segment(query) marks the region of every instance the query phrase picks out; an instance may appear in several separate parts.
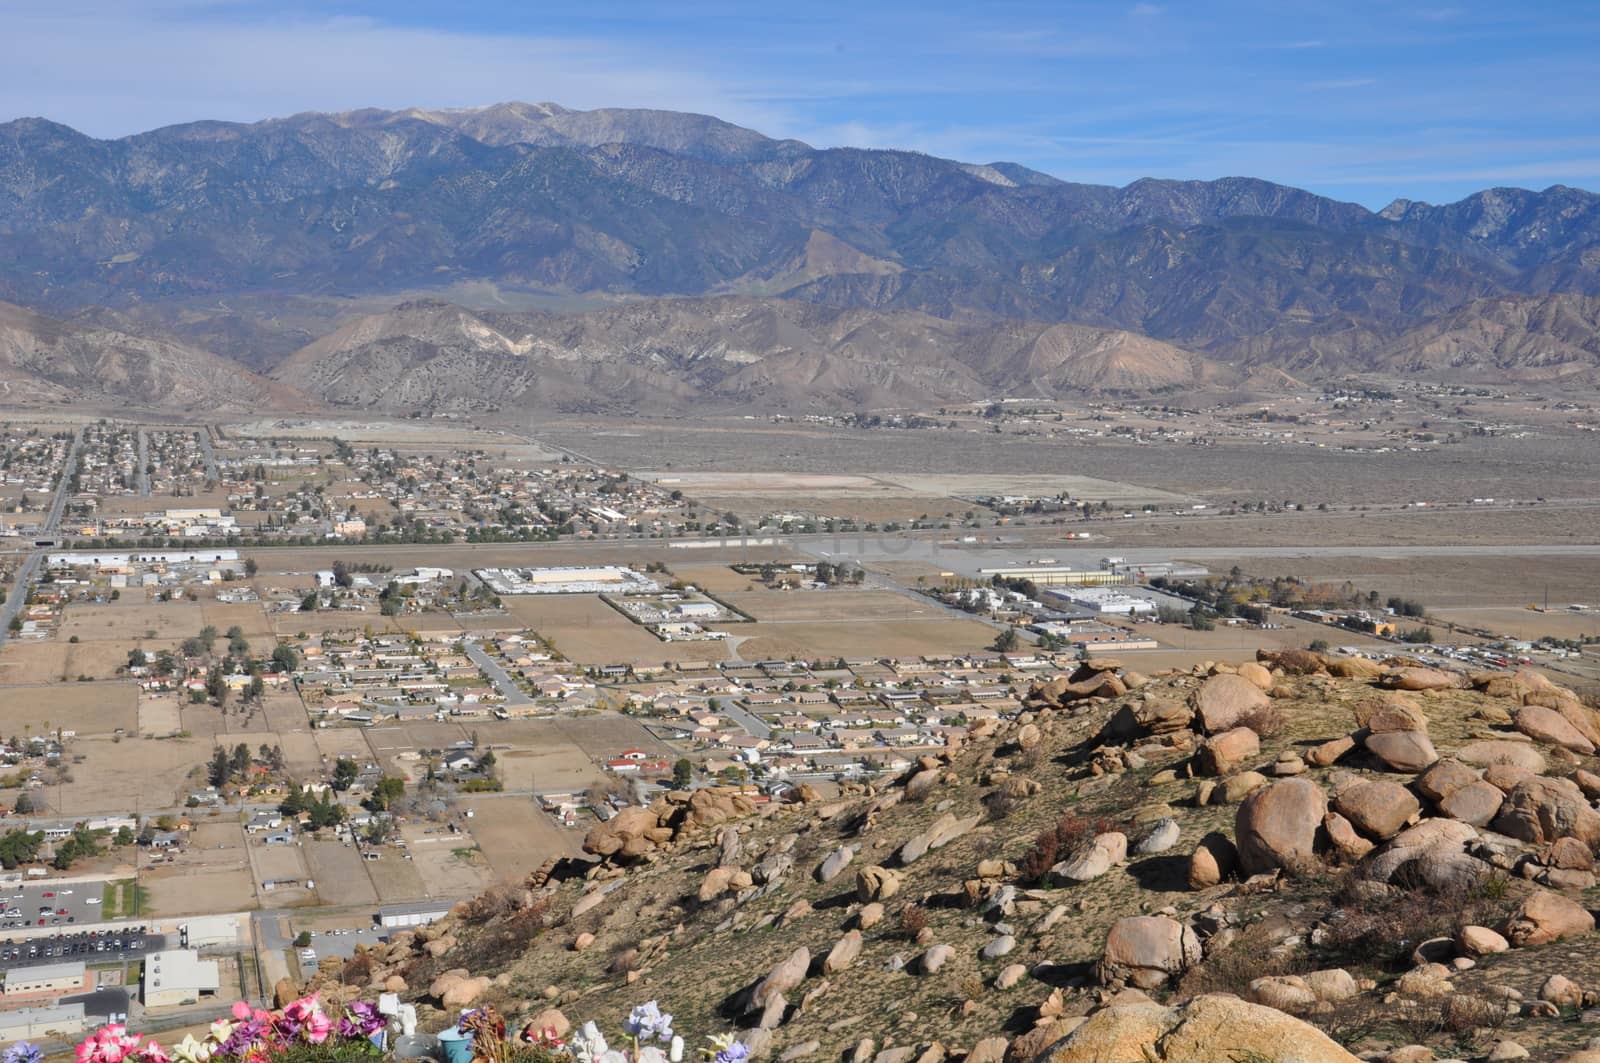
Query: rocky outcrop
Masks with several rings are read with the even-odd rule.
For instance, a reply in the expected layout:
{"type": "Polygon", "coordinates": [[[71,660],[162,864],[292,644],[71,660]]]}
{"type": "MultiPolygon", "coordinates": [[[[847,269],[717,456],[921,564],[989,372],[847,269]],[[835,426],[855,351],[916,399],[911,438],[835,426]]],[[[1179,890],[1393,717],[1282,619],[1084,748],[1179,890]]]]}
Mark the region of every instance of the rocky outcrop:
{"type": "Polygon", "coordinates": [[[1125,982],[1143,989],[1156,988],[1200,961],[1202,954],[1201,944],[1194,930],[1172,918],[1161,916],[1135,916],[1121,919],[1111,928],[1097,969],[1100,979],[1106,983],[1125,982]]]}
{"type": "Polygon", "coordinates": [[[1302,777],[1280,780],[1258,790],[1243,801],[1235,817],[1235,842],[1241,866],[1247,875],[1307,864],[1315,858],[1317,832],[1327,811],[1327,798],[1319,785],[1302,777]]]}
{"type": "Polygon", "coordinates": [[[1039,1058],[1041,1063],[1236,1063],[1244,1058],[1269,1063],[1358,1063],[1358,1059],[1312,1026],[1281,1011],[1227,996],[1201,996],[1177,1008],[1152,1004],[1114,1005],[1096,1012],[1039,1058]]]}

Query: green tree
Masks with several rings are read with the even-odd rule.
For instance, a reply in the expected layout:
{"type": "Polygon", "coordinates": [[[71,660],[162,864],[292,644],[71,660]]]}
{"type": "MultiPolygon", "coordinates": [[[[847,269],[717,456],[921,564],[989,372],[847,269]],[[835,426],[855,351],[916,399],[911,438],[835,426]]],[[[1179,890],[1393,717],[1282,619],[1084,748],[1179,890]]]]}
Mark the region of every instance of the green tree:
{"type": "Polygon", "coordinates": [[[220,788],[228,783],[230,777],[231,766],[228,754],[219,744],[215,749],[208,768],[208,781],[211,786],[220,788]]]}
{"type": "Polygon", "coordinates": [[[374,786],[369,805],[375,810],[387,812],[404,794],[404,781],[398,777],[383,775],[374,786]]]}
{"type": "Polygon", "coordinates": [[[355,782],[359,774],[359,768],[355,761],[346,757],[339,757],[336,762],[333,773],[331,786],[337,792],[345,792],[355,782]]]}
{"type": "Polygon", "coordinates": [[[691,785],[693,777],[693,764],[688,758],[681,758],[675,762],[673,770],[673,785],[675,789],[686,789],[691,785]]]}
{"type": "Polygon", "coordinates": [[[994,640],[993,647],[999,653],[1009,653],[1016,649],[1020,642],[1020,637],[1014,626],[1009,626],[994,640]]]}
{"type": "Polygon", "coordinates": [[[298,655],[295,649],[289,645],[280,643],[272,652],[271,659],[274,671],[280,673],[286,673],[295,671],[299,665],[298,655]]]}
{"type": "Polygon", "coordinates": [[[293,942],[294,947],[300,949],[308,948],[312,942],[312,934],[308,931],[301,931],[296,937],[293,942]]]}

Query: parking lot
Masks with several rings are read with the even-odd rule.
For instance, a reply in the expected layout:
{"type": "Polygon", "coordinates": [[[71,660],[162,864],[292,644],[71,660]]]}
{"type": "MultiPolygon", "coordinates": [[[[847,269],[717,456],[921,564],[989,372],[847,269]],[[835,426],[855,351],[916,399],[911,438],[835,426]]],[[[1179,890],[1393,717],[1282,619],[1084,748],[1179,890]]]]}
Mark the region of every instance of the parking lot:
{"type": "Polygon", "coordinates": [[[142,957],[146,953],[159,951],[166,946],[166,935],[147,933],[143,923],[113,930],[77,931],[46,936],[0,942],[0,965],[9,969],[65,962],[80,961],[88,964],[121,962],[142,957]]]}
{"type": "Polygon", "coordinates": [[[109,918],[101,913],[104,883],[90,881],[56,885],[31,885],[0,888],[0,931],[101,923],[109,918]]]}

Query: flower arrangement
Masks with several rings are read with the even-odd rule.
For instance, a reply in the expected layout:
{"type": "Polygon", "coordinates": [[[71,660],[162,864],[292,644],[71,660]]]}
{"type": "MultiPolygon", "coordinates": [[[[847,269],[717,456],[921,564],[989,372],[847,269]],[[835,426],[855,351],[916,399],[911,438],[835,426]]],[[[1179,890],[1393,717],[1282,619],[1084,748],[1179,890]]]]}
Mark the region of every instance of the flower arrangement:
{"type": "MultiPolygon", "coordinates": [[[[76,1049],[77,1063],[358,1063],[381,1056],[388,1019],[373,1003],[355,1000],[331,1015],[314,995],[296,1001],[278,1011],[258,1010],[243,1002],[234,1004],[230,1018],[213,1023],[205,1038],[189,1035],[168,1051],[153,1039],[132,1035],[120,1024],[107,1025],[86,1038],[76,1049]]],[[[500,1013],[492,1005],[462,1011],[454,1029],[470,1040],[474,1063],[683,1063],[686,1045],[674,1030],[673,1017],[652,1000],[633,1008],[622,1024],[622,1038],[614,1048],[593,1020],[563,1040],[555,1029],[526,1027],[513,1036],[500,1013]]],[[[748,1048],[727,1033],[709,1038],[709,1047],[699,1053],[704,1063],[748,1063],[748,1048]]],[[[0,1063],[43,1063],[40,1047],[21,1041],[0,1052],[0,1063]]]]}
{"type": "MultiPolygon", "coordinates": [[[[76,1049],[77,1063],[300,1063],[338,1063],[381,1055],[380,1042],[388,1020],[369,1002],[357,1001],[345,1007],[336,1017],[329,1015],[314,996],[298,1000],[277,1012],[255,1009],[243,1002],[234,1004],[230,1018],[213,1023],[204,1039],[189,1035],[167,1051],[154,1038],[142,1041],[119,1024],[107,1025],[88,1036],[76,1049]]],[[[0,1063],[40,1063],[37,1047],[20,1043],[9,1048],[0,1063]]]]}

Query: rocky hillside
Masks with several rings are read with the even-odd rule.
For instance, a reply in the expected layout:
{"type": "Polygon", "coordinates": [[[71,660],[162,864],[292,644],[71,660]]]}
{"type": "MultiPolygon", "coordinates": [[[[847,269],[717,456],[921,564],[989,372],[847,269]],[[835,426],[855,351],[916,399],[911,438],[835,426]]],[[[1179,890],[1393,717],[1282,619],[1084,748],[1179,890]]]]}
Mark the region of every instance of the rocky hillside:
{"type": "MultiPolygon", "coordinates": [[[[851,310],[908,311],[945,318],[1072,323],[1133,333],[1224,361],[1302,372],[1360,369],[1421,323],[1507,297],[1600,293],[1600,197],[1577,189],[1492,189],[1444,207],[1401,201],[1378,213],[1258,179],[1142,180],[1121,188],[1064,182],[1010,163],[972,164],[901,151],[811,148],[704,116],[649,110],[572,111],[553,104],[509,104],[480,109],[312,113],[249,124],[197,122],[105,142],[39,117],[0,124],[0,297],[62,314],[100,305],[158,322],[162,306],[178,335],[259,367],[291,347],[269,335],[288,328],[301,341],[308,307],[331,316],[345,298],[400,300],[428,291],[487,307],[554,295],[577,300],[733,294],[780,296],[851,310]]],[[[816,356],[797,367],[784,384],[867,371],[816,356]]],[[[896,368],[852,385],[864,392],[917,385],[896,368]]],[[[949,370],[936,360],[917,375],[943,379],[949,370]]]]}
{"type": "Polygon", "coordinates": [[[1599,712],[1534,672],[1459,677],[1397,659],[1379,663],[1289,650],[1244,663],[1148,677],[1107,659],[1032,688],[1020,719],[978,725],[895,780],[825,798],[802,786],[791,804],[761,804],[735,788],[673,793],[593,830],[584,842],[593,862],[556,865],[458,907],[448,920],[325,966],[316,979],[334,997],[382,986],[417,999],[434,1023],[462,1005],[493,1003],[515,1022],[560,1028],[591,1019],[612,1032],[634,1003],[656,998],[690,1037],[733,1029],[756,1057],[846,1059],[856,1063],[1151,1063],[1310,1063],[1528,1058],[1589,1063],[1600,984],[1595,932],[1599,712]]]}
{"type": "Polygon", "coordinates": [[[0,303],[0,400],[10,404],[113,404],[119,407],[216,410],[239,410],[305,406],[308,401],[289,387],[261,378],[226,359],[185,345],[132,335],[115,329],[52,319],[10,304],[0,303]]]}
{"type": "Polygon", "coordinates": [[[787,300],[727,297],[722,299],[641,301],[574,315],[485,313],[443,303],[419,302],[358,319],[297,352],[273,370],[275,378],[335,405],[388,410],[426,409],[452,412],[530,407],[585,409],[723,403],[785,408],[898,407],[1010,395],[1051,397],[1082,389],[1151,391],[1227,381],[1238,375],[1199,355],[1120,330],[1026,322],[960,323],[915,313],[840,309],[787,300]]]}

